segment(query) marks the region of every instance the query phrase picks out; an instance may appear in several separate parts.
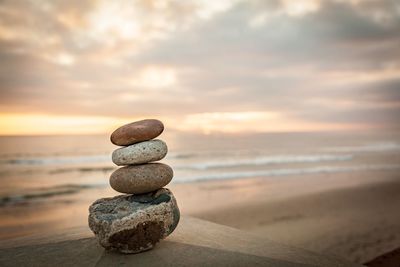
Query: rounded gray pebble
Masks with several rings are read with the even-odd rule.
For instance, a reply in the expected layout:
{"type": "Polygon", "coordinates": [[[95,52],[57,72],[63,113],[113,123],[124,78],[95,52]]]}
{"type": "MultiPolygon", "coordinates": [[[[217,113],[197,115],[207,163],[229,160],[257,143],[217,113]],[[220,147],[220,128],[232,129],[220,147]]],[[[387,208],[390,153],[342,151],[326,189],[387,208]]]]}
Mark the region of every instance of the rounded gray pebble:
{"type": "Polygon", "coordinates": [[[119,166],[128,165],[134,165],[146,163],[160,160],[164,158],[167,154],[168,150],[166,143],[161,140],[149,140],[151,141],[146,141],[138,143],[125,147],[116,149],[112,154],[112,160],[115,164],[119,166]]]}

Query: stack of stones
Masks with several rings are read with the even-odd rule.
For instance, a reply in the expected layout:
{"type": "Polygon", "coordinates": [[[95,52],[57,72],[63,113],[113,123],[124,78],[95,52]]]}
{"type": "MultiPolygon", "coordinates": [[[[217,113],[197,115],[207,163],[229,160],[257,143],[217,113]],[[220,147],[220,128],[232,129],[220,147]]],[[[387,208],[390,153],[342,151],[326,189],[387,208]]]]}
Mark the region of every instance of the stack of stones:
{"type": "Polygon", "coordinates": [[[115,150],[112,155],[112,161],[119,166],[124,166],[111,173],[110,184],[113,189],[124,194],[111,198],[104,198],[96,201],[89,207],[89,226],[96,236],[103,247],[110,250],[114,250],[124,253],[137,253],[151,249],[159,240],[164,238],[173,232],[179,222],[180,214],[176,201],[171,191],[163,187],[169,183],[173,176],[173,170],[168,165],[154,162],[160,160],[167,155],[167,145],[162,140],[151,140],[162,134],[164,127],[161,121],[150,119],[135,122],[122,126],[113,132],[111,136],[111,143],[122,147],[115,150]]]}

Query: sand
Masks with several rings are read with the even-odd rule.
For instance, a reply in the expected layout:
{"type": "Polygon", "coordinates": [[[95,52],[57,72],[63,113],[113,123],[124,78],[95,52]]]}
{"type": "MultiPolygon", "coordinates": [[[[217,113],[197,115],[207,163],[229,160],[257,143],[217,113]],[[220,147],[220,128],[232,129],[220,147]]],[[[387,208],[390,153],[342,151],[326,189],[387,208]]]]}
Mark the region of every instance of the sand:
{"type": "Polygon", "coordinates": [[[248,231],[281,243],[308,249],[320,253],[335,255],[353,262],[364,263],[382,254],[400,246],[400,175],[395,172],[379,172],[379,180],[374,172],[369,173],[331,174],[323,176],[308,176],[301,179],[294,178],[267,183],[261,179],[238,181],[242,186],[236,191],[227,184],[225,189],[222,183],[209,183],[202,186],[207,192],[206,200],[198,212],[193,209],[191,214],[200,218],[248,231]],[[213,205],[214,209],[206,208],[213,205]]]}
{"type": "MultiPolygon", "coordinates": [[[[277,242],[343,258],[354,262],[363,263],[400,246],[400,190],[400,174],[394,171],[371,171],[367,172],[340,173],[321,175],[294,176],[191,183],[187,184],[173,184],[169,187],[174,192],[183,215],[188,215],[237,228],[277,242]]],[[[87,222],[87,206],[99,196],[109,196],[117,194],[108,188],[87,190],[76,194],[57,197],[56,201],[6,207],[2,209],[2,219],[0,223],[0,235],[3,245],[25,236],[45,232],[50,235],[62,232],[65,228],[86,226],[87,222]]],[[[91,235],[88,229],[85,235],[91,235]]]]}

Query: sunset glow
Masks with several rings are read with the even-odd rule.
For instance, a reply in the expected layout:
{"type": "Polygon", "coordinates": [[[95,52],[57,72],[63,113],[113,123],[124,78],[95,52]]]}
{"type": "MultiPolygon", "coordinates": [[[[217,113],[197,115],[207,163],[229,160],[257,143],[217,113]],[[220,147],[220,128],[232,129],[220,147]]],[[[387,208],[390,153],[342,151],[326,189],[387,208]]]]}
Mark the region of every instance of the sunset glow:
{"type": "Polygon", "coordinates": [[[400,61],[398,50],[400,23],[399,4],[386,1],[329,1],[309,0],[293,1],[285,0],[272,2],[231,0],[217,1],[96,1],[6,1],[0,4],[0,104],[0,135],[105,133],[120,123],[142,118],[160,118],[175,131],[192,131],[205,133],[222,132],[232,133],[243,132],[316,131],[367,129],[399,129],[399,107],[400,61]]]}
{"type": "Polygon", "coordinates": [[[0,114],[0,127],[3,135],[27,135],[50,134],[90,134],[103,133],[108,131],[117,125],[123,123],[119,118],[101,117],[67,116],[56,116],[40,114],[0,114]]]}
{"type": "MultiPolygon", "coordinates": [[[[319,124],[301,121],[290,121],[283,118],[278,114],[274,114],[261,112],[236,112],[232,113],[209,113],[191,114],[186,116],[170,118],[166,117],[157,117],[163,120],[170,130],[176,130],[190,132],[199,132],[204,134],[217,133],[233,133],[282,132],[338,130],[351,130],[368,129],[368,125],[363,125],[319,124]]],[[[136,120],[144,119],[144,117],[121,118],[113,117],[85,116],[57,116],[42,114],[0,114],[0,126],[2,135],[39,135],[86,134],[98,134],[109,133],[118,126],[136,120]]]]}

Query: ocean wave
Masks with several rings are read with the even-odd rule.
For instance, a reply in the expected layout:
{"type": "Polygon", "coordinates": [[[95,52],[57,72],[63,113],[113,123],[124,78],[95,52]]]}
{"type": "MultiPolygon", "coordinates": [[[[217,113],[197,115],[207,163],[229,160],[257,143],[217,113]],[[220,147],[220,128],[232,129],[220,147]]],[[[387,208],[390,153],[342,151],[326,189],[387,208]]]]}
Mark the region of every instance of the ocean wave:
{"type": "MultiPolygon", "coordinates": [[[[187,183],[214,180],[225,180],[262,177],[277,177],[299,175],[348,172],[367,171],[400,170],[400,165],[388,164],[384,165],[367,165],[345,166],[327,166],[303,168],[290,168],[274,169],[255,171],[247,171],[229,172],[205,174],[196,174],[188,176],[179,176],[174,179],[172,183],[187,183]]],[[[64,195],[75,194],[87,189],[103,187],[107,187],[109,183],[95,183],[91,184],[67,184],[44,188],[40,188],[32,190],[30,188],[29,193],[0,196],[0,206],[10,205],[22,203],[28,203],[32,201],[44,199],[64,195]]]]}
{"type": "Polygon", "coordinates": [[[110,162],[112,156],[108,155],[89,155],[85,156],[81,156],[49,157],[25,158],[14,158],[0,161],[2,164],[23,165],[49,165],[66,164],[70,164],[93,163],[99,163],[110,162]]]}
{"type": "MultiPolygon", "coordinates": [[[[48,165],[71,164],[94,163],[107,163],[111,162],[111,154],[99,154],[97,155],[86,155],[64,156],[49,156],[49,155],[41,157],[33,157],[21,155],[22,156],[14,155],[14,157],[4,159],[0,159],[0,164],[21,165],[39,165],[44,166],[48,165]]],[[[196,157],[201,157],[201,154],[193,153],[170,153],[167,158],[174,159],[188,159],[196,157]]]]}
{"type": "Polygon", "coordinates": [[[62,168],[51,170],[48,172],[51,174],[63,173],[68,172],[109,172],[114,170],[117,169],[117,166],[114,167],[110,166],[95,166],[93,167],[87,167],[69,168],[62,168]]]}
{"type": "Polygon", "coordinates": [[[301,175],[310,174],[333,173],[343,172],[366,171],[372,171],[395,170],[400,170],[400,165],[386,164],[388,165],[369,165],[347,166],[327,166],[304,168],[276,169],[257,171],[235,172],[230,172],[218,173],[203,175],[196,175],[185,177],[175,179],[175,182],[180,183],[201,181],[212,180],[220,180],[233,179],[248,178],[263,177],[282,176],[301,175]]]}
{"type": "Polygon", "coordinates": [[[76,184],[67,184],[63,185],[55,186],[52,187],[35,189],[26,194],[18,194],[12,195],[0,196],[0,206],[9,205],[40,199],[63,195],[74,194],[79,192],[85,189],[106,186],[106,184],[80,184],[82,185],[76,184]]]}
{"type": "Polygon", "coordinates": [[[378,143],[373,143],[357,146],[349,146],[335,147],[331,147],[324,150],[330,151],[339,152],[369,152],[385,152],[396,151],[400,151],[400,143],[394,142],[376,142],[378,143]]]}
{"type": "Polygon", "coordinates": [[[322,155],[288,155],[268,156],[251,158],[237,159],[223,160],[203,162],[181,165],[176,166],[177,169],[183,169],[204,170],[216,168],[240,167],[247,166],[257,166],[277,164],[298,163],[315,163],[327,161],[347,161],[352,159],[354,155],[333,155],[326,154],[322,155]]]}
{"type": "Polygon", "coordinates": [[[187,159],[197,157],[201,155],[202,154],[196,153],[175,153],[171,152],[173,153],[168,153],[167,157],[169,158],[178,159],[187,159]]]}

